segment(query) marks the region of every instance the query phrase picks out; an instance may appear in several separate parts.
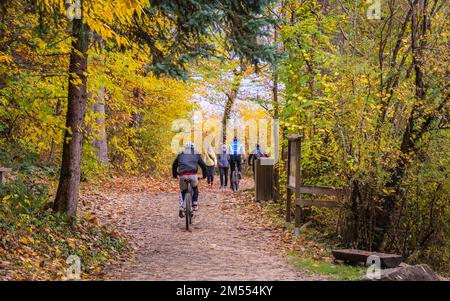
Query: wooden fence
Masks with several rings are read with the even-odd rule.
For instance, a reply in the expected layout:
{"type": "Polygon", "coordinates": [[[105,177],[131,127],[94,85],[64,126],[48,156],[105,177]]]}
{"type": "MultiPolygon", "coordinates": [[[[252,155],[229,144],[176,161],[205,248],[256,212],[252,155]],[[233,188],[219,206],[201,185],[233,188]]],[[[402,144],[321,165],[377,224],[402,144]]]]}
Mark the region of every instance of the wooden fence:
{"type": "MultiPolygon", "coordinates": [[[[343,188],[303,185],[303,180],[301,174],[301,146],[302,136],[298,135],[292,135],[287,137],[288,143],[288,147],[287,178],[286,214],[285,218],[286,224],[291,224],[292,204],[293,195],[295,196],[294,211],[294,231],[297,236],[300,235],[302,208],[314,206],[321,208],[337,208],[341,206],[343,199],[350,196],[350,190],[343,188]],[[329,198],[317,198],[305,197],[305,195],[314,196],[326,196],[329,198]]],[[[257,201],[273,200],[273,173],[274,169],[273,164],[261,164],[262,160],[274,160],[269,158],[262,158],[255,161],[255,195],[257,201]]]]}
{"type": "Polygon", "coordinates": [[[301,176],[301,142],[302,136],[298,135],[292,135],[287,137],[288,141],[288,154],[287,171],[288,179],[286,205],[286,224],[291,224],[291,215],[292,197],[295,193],[295,208],[294,215],[295,219],[294,226],[294,232],[298,237],[300,234],[302,207],[308,207],[313,206],[323,208],[338,208],[342,204],[338,201],[350,195],[350,191],[347,189],[330,187],[314,186],[303,185],[303,180],[301,176]],[[303,195],[326,196],[332,196],[332,199],[314,199],[304,198],[303,195]]]}

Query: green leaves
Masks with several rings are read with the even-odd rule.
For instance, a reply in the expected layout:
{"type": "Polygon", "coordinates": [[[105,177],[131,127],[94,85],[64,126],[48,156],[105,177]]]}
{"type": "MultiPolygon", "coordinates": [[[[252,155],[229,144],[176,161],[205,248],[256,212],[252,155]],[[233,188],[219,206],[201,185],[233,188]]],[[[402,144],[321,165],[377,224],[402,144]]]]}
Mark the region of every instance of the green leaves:
{"type": "Polygon", "coordinates": [[[123,31],[136,43],[148,45],[151,56],[151,70],[158,75],[168,74],[170,76],[185,79],[187,63],[198,57],[207,58],[211,56],[224,56],[220,48],[233,53],[234,58],[248,64],[258,65],[264,62],[276,62],[275,47],[257,42],[258,38],[266,35],[265,28],[275,21],[265,14],[264,9],[273,1],[237,1],[233,0],[221,1],[197,1],[152,1],[152,7],[144,10],[143,16],[134,24],[124,27],[123,31]]]}
{"type": "MultiPolygon", "coordinates": [[[[443,261],[448,263],[448,252],[444,250],[449,240],[442,237],[449,227],[443,227],[441,223],[449,218],[448,202],[444,209],[436,209],[436,204],[441,202],[449,192],[448,187],[441,182],[448,177],[448,168],[441,160],[444,150],[449,149],[448,121],[439,108],[448,100],[442,79],[448,68],[442,66],[442,61],[447,61],[448,52],[441,34],[445,21],[439,13],[433,14],[427,6],[417,22],[423,22],[422,17],[432,18],[421,41],[421,52],[426,53],[427,59],[415,63],[410,52],[412,27],[408,12],[409,6],[400,8],[394,15],[402,17],[396,20],[388,11],[383,11],[385,18],[380,21],[356,21],[364,18],[366,6],[349,1],[334,3],[341,8],[337,9],[332,5],[323,6],[319,1],[287,1],[285,21],[280,29],[287,56],[282,63],[280,74],[286,87],[286,106],[283,112],[283,119],[288,133],[300,131],[298,127],[303,126],[302,167],[306,182],[313,184],[332,185],[356,185],[359,190],[358,208],[348,211],[358,222],[357,229],[349,229],[352,237],[357,234],[361,236],[350,241],[369,248],[374,247],[371,235],[377,234],[370,225],[386,218],[377,213],[382,209],[392,218],[396,228],[388,230],[388,247],[408,255],[412,252],[423,253],[433,252],[435,266],[440,267],[443,261]],[[427,92],[419,97],[418,78],[423,74],[427,92]],[[423,244],[422,239],[429,240],[432,250],[418,246],[423,244]],[[363,210],[376,212],[368,216],[362,214],[363,210]],[[426,233],[427,226],[435,235],[426,233]],[[433,130],[423,131],[432,124],[433,130]]],[[[416,34],[421,35],[420,29],[416,34]]]]}

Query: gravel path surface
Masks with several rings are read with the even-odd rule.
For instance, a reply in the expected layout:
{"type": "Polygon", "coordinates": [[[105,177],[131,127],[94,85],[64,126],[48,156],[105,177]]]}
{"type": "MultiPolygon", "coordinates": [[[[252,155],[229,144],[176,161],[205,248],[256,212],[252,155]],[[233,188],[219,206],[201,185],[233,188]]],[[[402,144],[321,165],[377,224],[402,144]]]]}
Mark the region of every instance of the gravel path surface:
{"type": "Polygon", "coordinates": [[[110,269],[108,278],[119,280],[314,280],[319,278],[303,272],[293,267],[275,246],[270,231],[252,226],[237,214],[234,206],[239,206],[239,196],[230,192],[217,189],[209,189],[202,187],[200,195],[200,208],[194,217],[192,230],[188,232],[185,228],[184,219],[178,218],[178,192],[141,192],[126,194],[121,193],[110,197],[121,211],[122,225],[137,247],[134,260],[110,269]]]}

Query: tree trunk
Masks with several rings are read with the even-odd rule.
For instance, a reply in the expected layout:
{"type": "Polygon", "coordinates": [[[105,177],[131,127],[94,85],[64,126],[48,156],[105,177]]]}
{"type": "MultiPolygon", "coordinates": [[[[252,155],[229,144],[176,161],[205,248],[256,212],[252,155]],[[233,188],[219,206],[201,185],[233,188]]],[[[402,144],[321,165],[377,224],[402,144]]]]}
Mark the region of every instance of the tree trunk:
{"type": "Polygon", "coordinates": [[[105,106],[104,102],[105,96],[105,88],[100,86],[100,95],[96,102],[93,106],[93,110],[97,116],[96,120],[97,130],[94,136],[94,140],[93,142],[94,146],[97,150],[98,158],[98,163],[99,167],[103,166],[108,167],[108,157],[107,150],[108,150],[106,129],[105,126],[105,106]]]}
{"type": "Polygon", "coordinates": [[[239,72],[235,72],[234,79],[232,84],[230,93],[226,93],[227,99],[225,106],[224,115],[223,114],[222,125],[222,143],[226,145],[227,135],[227,120],[230,118],[231,112],[232,107],[237,96],[239,91],[242,77],[242,74],[239,72]]]}
{"type": "Polygon", "coordinates": [[[87,95],[86,89],[87,83],[86,75],[88,58],[87,54],[88,42],[87,36],[88,30],[82,19],[74,19],[72,25],[72,50],[70,56],[69,75],[68,98],[68,103],[66,119],[66,130],[64,135],[62,160],[59,183],[53,207],[54,211],[60,213],[65,213],[73,226],[74,219],[76,215],[79,192],[81,165],[84,134],[84,125],[86,109],[87,95]]]}
{"type": "MultiPolygon", "coordinates": [[[[53,163],[56,147],[56,143],[54,139],[52,138],[50,151],[49,154],[47,161],[48,164],[52,164],[53,163]]],[[[57,117],[61,114],[61,100],[60,97],[57,101],[56,107],[55,108],[55,112],[54,116],[57,117]]]]}
{"type": "Polygon", "coordinates": [[[411,158],[415,153],[415,146],[417,141],[425,129],[423,126],[419,131],[416,125],[417,120],[416,113],[421,110],[425,97],[425,86],[423,80],[423,74],[422,65],[423,59],[424,37],[426,33],[426,16],[427,0],[424,0],[420,13],[423,19],[424,26],[420,27],[417,20],[417,11],[419,1],[412,2],[411,31],[411,47],[413,55],[413,64],[415,72],[415,103],[410,113],[402,139],[400,150],[401,154],[394,168],[390,172],[390,178],[384,188],[394,191],[384,196],[380,215],[377,220],[377,227],[379,232],[375,239],[375,248],[378,250],[383,250],[385,246],[387,238],[387,234],[391,224],[392,217],[396,209],[397,205],[403,194],[401,187],[401,183],[411,158]]]}
{"type": "MultiPolygon", "coordinates": [[[[280,108],[278,96],[278,75],[275,64],[272,68],[273,68],[273,85],[272,89],[273,99],[273,111],[274,109],[273,116],[274,120],[279,120],[279,112],[280,108]]],[[[278,201],[280,192],[280,182],[279,184],[280,173],[279,162],[277,162],[274,167],[273,180],[273,201],[276,202],[278,201]]],[[[276,26],[274,28],[274,43],[277,43],[278,39],[278,30],[276,26]]],[[[274,151],[278,148],[274,147],[274,151]]],[[[271,140],[275,143],[274,139],[271,140]]],[[[277,154],[273,154],[274,156],[277,154]]]]}
{"type": "Polygon", "coordinates": [[[226,143],[227,137],[227,121],[230,117],[232,107],[234,102],[234,98],[228,97],[227,96],[227,101],[225,105],[225,108],[223,117],[222,122],[222,142],[225,146],[226,143]]]}
{"type": "MultiPolygon", "coordinates": [[[[273,104],[274,112],[273,117],[276,121],[279,117],[279,111],[278,90],[278,75],[274,69],[273,76],[273,90],[272,88],[273,96],[273,104]]],[[[279,198],[280,185],[279,180],[280,172],[279,167],[279,163],[276,163],[274,167],[273,180],[273,202],[277,202],[279,198]]],[[[274,147],[274,150],[278,149],[274,147]]]]}

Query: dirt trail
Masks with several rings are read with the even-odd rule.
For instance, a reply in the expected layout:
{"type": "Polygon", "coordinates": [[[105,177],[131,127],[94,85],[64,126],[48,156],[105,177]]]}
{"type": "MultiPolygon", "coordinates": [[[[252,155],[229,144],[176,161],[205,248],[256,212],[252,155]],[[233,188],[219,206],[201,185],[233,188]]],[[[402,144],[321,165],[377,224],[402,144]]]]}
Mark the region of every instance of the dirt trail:
{"type": "Polygon", "coordinates": [[[302,272],[293,267],[275,246],[269,231],[251,226],[236,213],[233,206],[239,206],[235,194],[217,189],[209,189],[201,187],[200,208],[193,220],[193,230],[188,232],[185,230],[184,219],[178,218],[178,194],[172,187],[171,192],[144,192],[110,194],[107,200],[121,212],[120,226],[131,236],[137,248],[134,260],[118,267],[114,267],[108,271],[108,278],[119,280],[313,280],[319,278],[302,272]]]}

